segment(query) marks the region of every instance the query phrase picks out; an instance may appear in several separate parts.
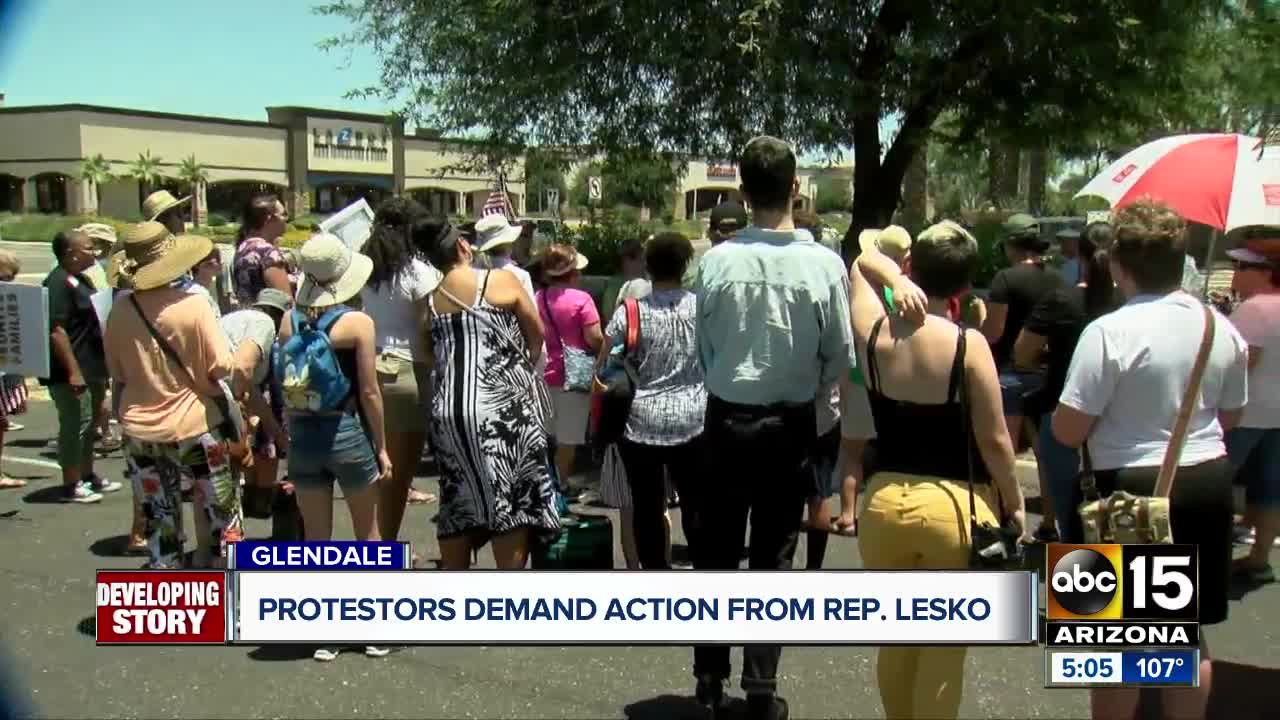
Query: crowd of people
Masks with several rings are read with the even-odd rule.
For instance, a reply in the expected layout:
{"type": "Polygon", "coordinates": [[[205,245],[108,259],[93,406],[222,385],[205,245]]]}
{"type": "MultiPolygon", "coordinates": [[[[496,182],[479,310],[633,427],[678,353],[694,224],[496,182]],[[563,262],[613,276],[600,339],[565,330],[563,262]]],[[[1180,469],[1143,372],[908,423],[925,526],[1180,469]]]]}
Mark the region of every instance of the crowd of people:
{"type": "MultiPolygon", "coordinates": [[[[465,570],[487,544],[499,569],[524,569],[534,548],[557,533],[579,453],[589,444],[591,394],[610,367],[625,360],[635,373],[635,394],[620,438],[604,450],[603,499],[622,510],[621,544],[628,569],[671,569],[670,505],[677,504],[693,568],[791,569],[801,532],[807,534],[806,568],[821,568],[829,534],[857,536],[864,567],[876,569],[968,568],[975,526],[1000,526],[1027,540],[1080,542],[1081,467],[1092,467],[1100,487],[1150,495],[1207,318],[1216,331],[1171,501],[1174,538],[1200,546],[1200,620],[1206,625],[1224,620],[1232,575],[1272,582],[1268,556],[1280,519],[1280,264],[1247,250],[1232,250],[1241,305],[1228,322],[1182,290],[1187,225],[1158,201],[1138,201],[1105,222],[1059,236],[1070,262],[1054,268],[1035,218],[1016,214],[1005,228],[1009,267],[997,273],[985,300],[973,300],[979,244],[964,226],[944,220],[913,237],[897,225],[863,233],[851,267],[823,243],[818,219],[794,212],[797,156],[784,141],[764,136],[746,145],[739,162],[746,208],[726,202],[710,214],[711,249],[698,261],[689,237],[666,231],[619,247],[623,270],[599,305],[580,285],[588,260],[571,245],[550,244],[530,272],[512,257],[522,231],[498,213],[459,228],[403,197],[386,200],[362,249],[320,232],[291,257],[278,246],[289,217],[278,197],[258,194],[247,203],[230,273],[210,240],[185,233],[179,199],[157,192],[118,243],[80,228],[53,238],[57,268],[49,274],[52,370],[45,383],[57,407],[64,500],[89,504],[122,486],[94,471],[94,446],[106,421],[118,420],[136,502],[130,541],[158,568],[218,566],[247,514],[270,513],[280,492],[295,496],[306,541],[331,538],[334,483],[340,487],[357,540],[397,539],[425,444],[438,465],[440,567],[465,570]],[[1025,442],[1038,455],[1045,522],[1028,531],[1014,455],[1025,442]],[[1232,478],[1246,482],[1253,554],[1233,565],[1232,478]],[[194,512],[195,556],[184,562],[183,501],[188,492],[194,512]],[[110,317],[101,325],[90,297],[107,285],[115,289],[110,317]]],[[[880,649],[876,675],[887,717],[956,718],[963,692],[965,647],[902,647],[880,649]]],[[[777,693],[781,647],[752,645],[744,649],[741,686],[752,718],[786,718],[789,707],[777,693]]],[[[723,706],[730,669],[729,647],[694,648],[695,696],[713,711],[723,706]]],[[[1095,717],[1118,716],[1137,701],[1134,691],[1096,690],[1095,717]]],[[[1199,689],[1171,690],[1176,708],[1202,712],[1211,682],[1206,651],[1199,689]]],[[[15,275],[14,263],[0,255],[0,274],[15,275]]]]}

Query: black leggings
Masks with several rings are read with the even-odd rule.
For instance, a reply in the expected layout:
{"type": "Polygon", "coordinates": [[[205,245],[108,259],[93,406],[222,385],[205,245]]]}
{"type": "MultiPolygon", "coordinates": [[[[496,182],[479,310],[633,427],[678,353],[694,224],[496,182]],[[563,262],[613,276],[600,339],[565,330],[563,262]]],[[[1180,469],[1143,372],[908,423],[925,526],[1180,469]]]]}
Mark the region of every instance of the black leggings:
{"type": "Polygon", "coordinates": [[[702,440],[700,436],[679,445],[661,446],[638,443],[623,439],[618,446],[631,491],[635,542],[639,561],[643,569],[670,569],[666,556],[664,518],[667,506],[666,478],[668,474],[681,500],[681,525],[692,558],[698,551],[699,510],[702,506],[696,488],[700,480],[702,456],[702,440]]]}

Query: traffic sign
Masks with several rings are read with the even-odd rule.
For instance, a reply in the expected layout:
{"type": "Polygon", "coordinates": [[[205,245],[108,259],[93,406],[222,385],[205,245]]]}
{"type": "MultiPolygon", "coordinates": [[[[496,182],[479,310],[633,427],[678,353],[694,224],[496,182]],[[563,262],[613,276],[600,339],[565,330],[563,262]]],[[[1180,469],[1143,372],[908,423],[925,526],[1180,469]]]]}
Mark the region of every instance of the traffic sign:
{"type": "Polygon", "coordinates": [[[602,199],[602,180],[599,176],[588,177],[588,191],[589,199],[593,201],[598,201],[602,199]]]}

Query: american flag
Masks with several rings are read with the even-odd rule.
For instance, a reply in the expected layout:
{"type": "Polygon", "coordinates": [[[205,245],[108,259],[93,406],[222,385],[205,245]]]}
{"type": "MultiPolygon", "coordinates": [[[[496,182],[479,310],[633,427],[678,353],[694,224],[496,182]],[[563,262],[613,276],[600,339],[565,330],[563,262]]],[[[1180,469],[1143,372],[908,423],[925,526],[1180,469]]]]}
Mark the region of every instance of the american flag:
{"type": "Polygon", "coordinates": [[[502,214],[510,221],[514,221],[515,214],[510,202],[506,188],[505,175],[498,174],[495,184],[481,212],[481,217],[497,214],[502,214]]]}

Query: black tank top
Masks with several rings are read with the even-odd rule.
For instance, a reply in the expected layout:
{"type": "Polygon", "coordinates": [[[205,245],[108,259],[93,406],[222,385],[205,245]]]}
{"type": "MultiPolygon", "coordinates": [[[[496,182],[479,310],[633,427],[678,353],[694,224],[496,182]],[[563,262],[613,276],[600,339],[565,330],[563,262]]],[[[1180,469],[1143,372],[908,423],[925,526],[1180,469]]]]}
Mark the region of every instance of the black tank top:
{"type": "Polygon", "coordinates": [[[880,317],[873,326],[867,345],[868,395],[876,429],[875,454],[867,473],[868,477],[877,472],[892,472],[939,477],[963,482],[968,479],[970,463],[973,469],[973,483],[990,484],[990,474],[979,452],[961,396],[967,335],[962,328],[958,336],[946,401],[940,404],[921,404],[888,398],[881,390],[875,356],[876,342],[885,317],[880,317]]]}

